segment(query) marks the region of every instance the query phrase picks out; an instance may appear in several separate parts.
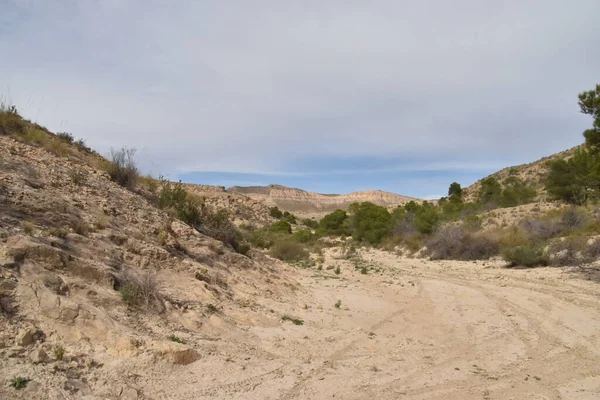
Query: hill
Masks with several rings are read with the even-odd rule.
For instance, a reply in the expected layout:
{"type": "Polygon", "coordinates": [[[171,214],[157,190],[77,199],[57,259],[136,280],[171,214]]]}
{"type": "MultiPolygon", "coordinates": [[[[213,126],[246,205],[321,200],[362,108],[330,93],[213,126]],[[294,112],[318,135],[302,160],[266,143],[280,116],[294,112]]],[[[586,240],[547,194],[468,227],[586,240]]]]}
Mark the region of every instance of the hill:
{"type": "Polygon", "coordinates": [[[404,204],[412,200],[420,200],[415,198],[378,190],[363,191],[346,194],[322,194],[310,192],[295,188],[291,188],[280,185],[270,185],[266,186],[251,186],[247,187],[235,186],[228,189],[226,192],[242,194],[256,200],[260,200],[269,205],[278,207],[282,210],[300,214],[305,213],[325,213],[333,211],[337,209],[345,209],[351,204],[357,202],[363,202],[367,201],[385,207],[392,207],[404,204]]]}
{"type": "Polygon", "coordinates": [[[463,196],[466,201],[475,201],[481,186],[481,182],[486,179],[491,177],[496,179],[501,185],[508,177],[515,177],[523,181],[526,185],[535,189],[537,193],[537,200],[548,200],[544,186],[549,170],[547,165],[548,161],[563,158],[565,159],[570,157],[576,149],[584,146],[583,144],[567,150],[553,154],[530,163],[506,167],[479,180],[464,189],[463,196]]]}

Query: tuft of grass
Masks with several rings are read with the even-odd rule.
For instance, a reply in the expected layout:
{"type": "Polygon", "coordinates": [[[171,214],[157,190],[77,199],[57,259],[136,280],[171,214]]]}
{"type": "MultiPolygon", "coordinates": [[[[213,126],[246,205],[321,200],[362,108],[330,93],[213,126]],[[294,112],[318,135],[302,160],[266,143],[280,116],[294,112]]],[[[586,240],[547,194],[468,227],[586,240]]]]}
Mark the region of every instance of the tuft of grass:
{"type": "Polygon", "coordinates": [[[35,228],[35,226],[32,222],[28,221],[23,221],[21,225],[23,230],[26,235],[30,235],[30,237],[33,233],[35,228]]]}
{"type": "Polygon", "coordinates": [[[7,104],[3,102],[0,102],[0,134],[21,134],[25,131],[26,123],[23,119],[19,114],[16,106],[7,104]]]}
{"type": "Polygon", "coordinates": [[[58,345],[53,350],[54,356],[56,360],[63,360],[65,352],[65,350],[62,346],[58,345]]]}
{"type": "Polygon", "coordinates": [[[63,239],[68,235],[69,231],[68,229],[64,228],[53,228],[48,231],[48,233],[49,235],[63,239]]]}
{"type": "Polygon", "coordinates": [[[336,309],[340,309],[342,303],[341,300],[338,300],[334,305],[334,306],[336,309]]]}
{"type": "Polygon", "coordinates": [[[184,344],[184,341],[175,335],[171,335],[167,337],[167,339],[173,342],[180,343],[180,344],[184,344]]]}
{"type": "Polygon", "coordinates": [[[339,266],[336,266],[335,270],[334,268],[334,272],[337,276],[338,275],[342,272],[341,271],[339,266]]]}
{"type": "Polygon", "coordinates": [[[134,149],[123,148],[119,150],[110,149],[112,150],[109,156],[110,161],[103,164],[105,169],[113,181],[126,188],[131,189],[136,185],[139,175],[135,157],[136,150],[134,149]]]}
{"type": "Polygon", "coordinates": [[[360,271],[361,274],[365,274],[365,276],[368,272],[367,267],[365,266],[363,266],[360,271]]]}
{"type": "Polygon", "coordinates": [[[27,386],[27,385],[30,381],[30,379],[25,377],[18,376],[13,378],[10,382],[10,386],[17,390],[19,390],[27,386]]]}
{"type": "Polygon", "coordinates": [[[118,283],[118,290],[123,301],[130,306],[143,306],[149,309],[157,309],[159,305],[162,306],[161,286],[156,273],[151,271],[135,272],[130,269],[124,269],[115,277],[118,283]]]}
{"type": "Polygon", "coordinates": [[[304,324],[304,320],[290,316],[286,314],[287,315],[283,315],[281,318],[282,321],[289,321],[296,325],[302,325],[304,324]]]}
{"type": "Polygon", "coordinates": [[[87,179],[87,175],[84,171],[77,169],[73,169],[69,171],[69,176],[73,183],[79,186],[83,185],[86,183],[87,179]]]}

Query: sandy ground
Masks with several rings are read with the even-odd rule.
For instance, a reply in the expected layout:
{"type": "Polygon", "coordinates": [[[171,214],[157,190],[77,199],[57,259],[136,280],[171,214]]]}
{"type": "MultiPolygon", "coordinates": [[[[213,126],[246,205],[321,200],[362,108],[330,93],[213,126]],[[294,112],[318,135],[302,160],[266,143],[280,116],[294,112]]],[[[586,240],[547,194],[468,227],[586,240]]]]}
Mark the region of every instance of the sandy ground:
{"type": "Polygon", "coordinates": [[[252,319],[238,309],[224,310],[236,323],[238,329],[228,330],[216,317],[212,327],[220,338],[198,362],[185,366],[145,366],[132,378],[148,398],[175,399],[491,399],[600,399],[600,288],[598,283],[563,269],[506,270],[492,263],[435,262],[400,258],[389,253],[371,251],[361,254],[371,267],[367,276],[355,271],[351,261],[327,257],[325,265],[340,265],[341,273],[337,276],[332,270],[291,269],[285,274],[293,274],[301,286],[294,299],[268,299],[256,293],[254,309],[266,312],[251,313],[252,319]],[[303,326],[279,321],[284,313],[303,319],[303,326]],[[334,305],[339,299],[342,303],[338,309],[334,305]]]}

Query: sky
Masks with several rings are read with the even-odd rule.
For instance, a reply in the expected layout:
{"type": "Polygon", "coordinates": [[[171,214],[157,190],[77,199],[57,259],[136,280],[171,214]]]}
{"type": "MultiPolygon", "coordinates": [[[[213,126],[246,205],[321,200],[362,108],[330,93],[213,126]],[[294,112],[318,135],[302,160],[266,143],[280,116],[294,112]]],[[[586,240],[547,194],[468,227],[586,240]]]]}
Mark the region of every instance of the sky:
{"type": "Polygon", "coordinates": [[[224,186],[281,184],[324,193],[343,193],[374,188],[427,199],[445,195],[450,182],[456,181],[465,186],[503,167],[529,162],[582,143],[582,132],[591,125],[591,119],[579,112],[576,95],[600,82],[600,2],[596,0],[512,0],[498,1],[462,0],[285,1],[87,0],[0,0],[0,99],[16,105],[23,115],[56,132],[68,131],[104,155],[112,148],[136,148],[139,165],[144,172],[190,182],[224,186]]]}

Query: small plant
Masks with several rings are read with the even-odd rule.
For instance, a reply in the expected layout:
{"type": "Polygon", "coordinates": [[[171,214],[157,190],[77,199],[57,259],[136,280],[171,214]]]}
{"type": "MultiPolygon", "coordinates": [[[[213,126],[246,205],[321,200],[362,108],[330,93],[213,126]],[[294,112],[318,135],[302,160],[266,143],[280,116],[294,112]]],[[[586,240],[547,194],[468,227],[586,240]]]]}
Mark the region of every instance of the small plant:
{"type": "Polygon", "coordinates": [[[341,271],[339,266],[336,266],[335,270],[334,268],[334,272],[337,276],[338,275],[342,272],[341,271]]]}
{"type": "Polygon", "coordinates": [[[74,232],[82,236],[86,236],[88,235],[90,230],[88,225],[84,222],[78,220],[73,222],[72,226],[71,226],[74,232]]]}
{"type": "Polygon", "coordinates": [[[10,386],[17,390],[19,390],[27,386],[27,384],[31,380],[25,377],[18,376],[13,378],[10,382],[10,386]]]}
{"type": "Polygon", "coordinates": [[[68,235],[69,231],[68,229],[64,228],[51,228],[48,233],[52,236],[57,237],[63,239],[68,235]]]}
{"type": "Polygon", "coordinates": [[[336,309],[340,309],[342,303],[341,300],[338,300],[334,305],[334,306],[336,309]]]}
{"type": "Polygon", "coordinates": [[[170,341],[182,344],[184,344],[184,341],[178,337],[174,335],[171,335],[167,337],[170,341]]]}
{"type": "Polygon", "coordinates": [[[283,315],[281,318],[282,321],[289,321],[296,325],[303,325],[304,323],[305,322],[301,319],[296,318],[288,315],[283,315]]]}
{"type": "Polygon", "coordinates": [[[27,221],[23,221],[22,224],[22,228],[25,234],[30,235],[32,235],[34,231],[35,227],[35,225],[31,222],[27,221]]]}
{"type": "Polygon", "coordinates": [[[362,269],[361,267],[360,273],[365,275],[369,272],[368,271],[366,266],[362,266],[362,269]]]}
{"type": "Polygon", "coordinates": [[[118,290],[123,301],[130,306],[144,306],[147,308],[159,308],[162,304],[161,286],[156,273],[151,271],[135,272],[129,269],[125,269],[119,273],[116,277],[118,284],[118,290]]]}
{"type": "Polygon", "coordinates": [[[134,149],[123,148],[120,150],[116,150],[112,149],[110,155],[110,162],[106,163],[105,167],[112,180],[122,186],[130,189],[134,187],[139,177],[138,169],[136,164],[135,155],[136,150],[134,149]]]}
{"type": "Polygon", "coordinates": [[[84,171],[76,169],[73,169],[69,171],[69,176],[73,183],[79,186],[80,186],[86,183],[87,177],[86,173],[84,171]]]}
{"type": "Polygon", "coordinates": [[[65,350],[62,346],[58,345],[53,350],[54,355],[55,359],[59,361],[63,360],[65,352],[65,350]]]}
{"type": "Polygon", "coordinates": [[[56,134],[56,137],[61,140],[65,142],[70,144],[74,143],[74,138],[72,134],[65,132],[61,132],[56,134]]]}

